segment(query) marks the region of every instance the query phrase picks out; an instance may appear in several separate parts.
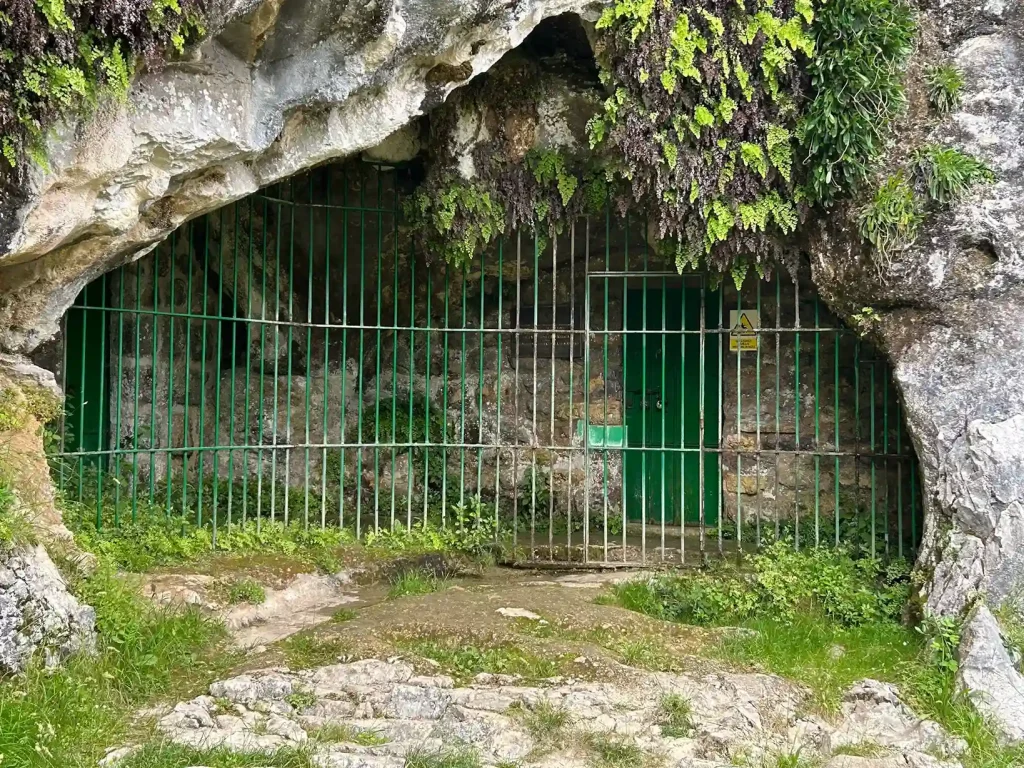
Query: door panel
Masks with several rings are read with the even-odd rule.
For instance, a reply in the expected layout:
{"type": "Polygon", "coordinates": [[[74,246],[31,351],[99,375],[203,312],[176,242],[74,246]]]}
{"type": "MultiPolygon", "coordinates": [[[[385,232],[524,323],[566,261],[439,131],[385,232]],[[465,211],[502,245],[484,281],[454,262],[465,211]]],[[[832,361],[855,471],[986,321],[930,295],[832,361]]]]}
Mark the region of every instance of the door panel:
{"type": "MultiPolygon", "coordinates": [[[[700,518],[700,436],[701,335],[677,333],[682,329],[700,329],[701,288],[693,287],[633,289],[625,293],[625,326],[624,385],[627,444],[624,461],[624,491],[629,519],[658,523],[698,522],[700,518]]],[[[719,389],[717,385],[720,334],[709,334],[704,339],[705,421],[705,448],[718,446],[719,389]]],[[[704,453],[705,520],[709,525],[717,523],[719,491],[718,454],[704,453]]],[[[718,307],[717,294],[706,298],[708,307],[718,307]]],[[[709,318],[707,326],[719,326],[709,318]]]]}

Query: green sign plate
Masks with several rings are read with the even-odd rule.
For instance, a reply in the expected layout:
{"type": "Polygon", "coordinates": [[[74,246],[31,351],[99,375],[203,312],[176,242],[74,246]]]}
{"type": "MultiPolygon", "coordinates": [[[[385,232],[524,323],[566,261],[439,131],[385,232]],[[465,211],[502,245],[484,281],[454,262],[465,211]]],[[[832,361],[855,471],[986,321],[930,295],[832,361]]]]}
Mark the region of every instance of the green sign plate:
{"type": "Polygon", "coordinates": [[[587,447],[602,449],[623,449],[626,444],[626,428],[622,425],[587,425],[582,419],[577,422],[577,434],[581,439],[586,428],[587,442],[587,447]]]}

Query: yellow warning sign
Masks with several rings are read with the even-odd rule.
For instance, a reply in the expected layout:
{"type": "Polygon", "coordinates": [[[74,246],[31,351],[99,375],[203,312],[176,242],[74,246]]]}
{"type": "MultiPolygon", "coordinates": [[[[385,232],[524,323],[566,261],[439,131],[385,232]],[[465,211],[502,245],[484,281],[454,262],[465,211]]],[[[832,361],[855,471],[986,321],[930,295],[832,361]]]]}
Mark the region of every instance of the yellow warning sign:
{"type": "Polygon", "coordinates": [[[744,309],[740,310],[730,310],[730,351],[756,351],[758,347],[758,335],[757,330],[760,326],[760,316],[757,310],[744,309]]]}

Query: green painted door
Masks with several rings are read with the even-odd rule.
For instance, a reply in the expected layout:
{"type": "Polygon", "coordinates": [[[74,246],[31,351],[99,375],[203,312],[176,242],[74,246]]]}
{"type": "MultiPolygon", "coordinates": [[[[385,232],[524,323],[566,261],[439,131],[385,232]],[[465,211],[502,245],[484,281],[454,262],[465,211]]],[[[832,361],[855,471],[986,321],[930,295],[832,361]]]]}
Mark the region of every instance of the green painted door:
{"type": "MultiPolygon", "coordinates": [[[[671,524],[700,522],[700,446],[701,347],[699,334],[683,334],[678,331],[700,329],[701,288],[695,287],[628,289],[625,299],[625,323],[624,388],[627,441],[624,462],[624,494],[629,519],[671,524]]],[[[704,447],[717,448],[720,411],[718,377],[721,334],[704,335],[704,447]]],[[[718,454],[712,452],[704,453],[704,514],[707,525],[717,524],[720,489],[718,454]]],[[[715,313],[719,308],[718,294],[706,294],[706,327],[719,328],[715,313]]]]}
{"type": "MultiPolygon", "coordinates": [[[[66,347],[69,351],[65,365],[66,414],[65,419],[65,450],[80,452],[103,452],[109,448],[109,385],[106,361],[107,342],[106,280],[98,280],[89,284],[80,294],[67,314],[66,333],[66,347]]],[[[104,453],[83,458],[82,463],[105,467],[108,459],[104,453]]]]}

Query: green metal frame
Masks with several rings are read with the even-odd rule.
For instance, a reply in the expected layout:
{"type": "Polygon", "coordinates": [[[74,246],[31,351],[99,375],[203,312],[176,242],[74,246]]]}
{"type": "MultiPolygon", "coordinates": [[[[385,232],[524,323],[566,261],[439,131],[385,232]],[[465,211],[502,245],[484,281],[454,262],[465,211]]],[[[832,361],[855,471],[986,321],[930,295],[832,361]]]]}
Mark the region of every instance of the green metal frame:
{"type": "Polygon", "coordinates": [[[510,233],[466,268],[437,264],[415,248],[401,225],[403,173],[352,164],[328,167],[282,183],[183,226],[151,254],[92,283],[65,318],[62,380],[69,399],[55,475],[65,495],[94,508],[97,527],[159,515],[212,530],[265,521],[351,528],[356,535],[429,521],[442,526],[486,525],[522,559],[537,562],[625,563],[698,562],[784,538],[797,547],[846,544],[876,555],[909,555],[917,545],[921,515],[916,464],[885,360],[785,276],[712,290],[703,274],[679,276],[646,248],[643,224],[613,214],[570,223],[555,237],[527,231],[510,233]],[[638,430],[627,413],[631,355],[643,360],[641,390],[683,389],[677,440],[673,415],[644,410],[638,430]],[[638,459],[640,484],[661,483],[678,460],[680,494],[658,491],[646,514],[631,514],[627,477],[638,459]],[[730,353],[727,317],[731,308],[761,313],[757,350],[730,353]],[[82,383],[97,372],[105,384],[101,396],[82,383]],[[637,328],[628,306],[637,296],[642,304],[637,328]],[[647,301],[657,301],[661,317],[648,316],[647,301]],[[624,434],[624,446],[600,442],[624,434]]]}

